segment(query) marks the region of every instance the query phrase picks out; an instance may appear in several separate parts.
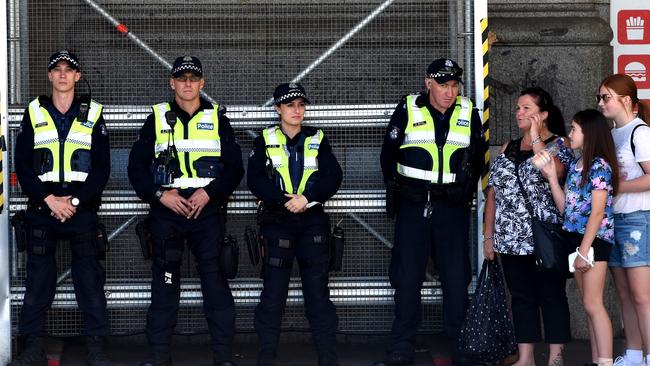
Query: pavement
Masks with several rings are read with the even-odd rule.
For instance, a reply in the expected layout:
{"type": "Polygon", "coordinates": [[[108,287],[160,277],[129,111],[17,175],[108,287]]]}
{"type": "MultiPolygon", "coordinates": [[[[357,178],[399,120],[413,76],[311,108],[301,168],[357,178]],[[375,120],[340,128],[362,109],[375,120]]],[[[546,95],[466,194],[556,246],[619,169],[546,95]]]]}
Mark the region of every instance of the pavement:
{"type": "MultiPolygon", "coordinates": [[[[337,349],[341,366],[369,366],[384,355],[384,345],[385,337],[352,335],[354,336],[339,336],[337,349]]],[[[174,366],[204,366],[212,365],[212,356],[205,336],[175,336],[172,355],[174,366]]],[[[278,351],[277,366],[317,366],[316,354],[310,342],[309,333],[294,333],[284,339],[278,351]]],[[[48,338],[48,347],[52,358],[48,366],[85,366],[85,351],[83,337],[73,337],[71,338],[48,338]]],[[[119,336],[110,338],[107,349],[110,357],[119,364],[137,366],[147,354],[147,346],[143,335],[135,336],[119,336]]],[[[419,336],[415,366],[444,365],[446,342],[443,336],[419,336]]],[[[238,366],[255,366],[256,347],[254,335],[245,335],[236,339],[234,351],[235,356],[234,360],[238,366]]],[[[566,347],[564,366],[581,366],[590,359],[589,342],[580,340],[569,343],[566,347]]],[[[548,348],[542,344],[538,344],[535,352],[537,365],[547,365],[548,348]]],[[[623,351],[623,341],[617,338],[614,345],[615,356],[623,351]]],[[[502,365],[513,363],[517,359],[512,357],[502,365]]]]}

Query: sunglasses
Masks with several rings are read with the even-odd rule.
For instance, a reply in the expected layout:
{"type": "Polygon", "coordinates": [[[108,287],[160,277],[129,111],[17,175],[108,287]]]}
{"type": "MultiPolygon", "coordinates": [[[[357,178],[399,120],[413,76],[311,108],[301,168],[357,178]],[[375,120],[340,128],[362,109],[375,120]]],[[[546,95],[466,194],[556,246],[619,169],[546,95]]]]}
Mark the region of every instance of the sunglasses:
{"type": "Polygon", "coordinates": [[[596,95],[597,103],[598,103],[602,100],[605,104],[607,103],[613,98],[617,96],[622,96],[624,95],[619,95],[603,94],[599,94],[601,95],[596,95]]]}
{"type": "Polygon", "coordinates": [[[185,82],[188,80],[190,80],[192,82],[197,82],[201,80],[201,77],[199,76],[194,75],[190,76],[182,75],[175,78],[174,79],[180,82],[185,82]]]}

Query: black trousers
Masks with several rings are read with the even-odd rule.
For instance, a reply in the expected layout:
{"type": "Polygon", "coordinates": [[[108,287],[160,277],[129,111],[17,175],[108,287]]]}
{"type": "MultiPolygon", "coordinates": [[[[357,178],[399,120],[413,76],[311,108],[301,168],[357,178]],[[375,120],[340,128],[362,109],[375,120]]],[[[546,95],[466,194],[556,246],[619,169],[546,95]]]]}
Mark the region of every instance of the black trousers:
{"type": "Polygon", "coordinates": [[[217,358],[229,359],[235,330],[235,314],[233,298],[227,281],[219,269],[219,257],[224,235],[224,217],[215,207],[207,206],[198,218],[189,220],[163,207],[151,208],[151,227],[153,235],[153,246],[151,297],[151,303],[147,315],[146,335],[153,351],[166,352],[170,350],[172,334],[177,322],[180,296],[180,272],[182,253],[184,249],[184,240],[187,239],[188,245],[196,260],[198,273],[200,277],[204,311],[211,338],[211,348],[217,358]]]}
{"type": "Polygon", "coordinates": [[[470,216],[469,206],[451,204],[445,200],[433,201],[433,215],[428,219],[423,216],[424,202],[415,202],[402,198],[399,204],[395,229],[395,245],[392,250],[392,257],[390,265],[390,281],[394,289],[395,317],[390,334],[388,352],[397,352],[413,356],[415,349],[414,338],[421,323],[421,290],[430,254],[440,275],[443,295],[443,326],[448,338],[452,355],[457,355],[457,342],[460,328],[464,319],[468,303],[467,288],[471,280],[471,271],[468,240],[470,216]]]}
{"type": "Polygon", "coordinates": [[[263,224],[260,229],[263,237],[266,254],[262,271],[264,285],[260,301],[255,310],[254,326],[257,333],[261,350],[266,351],[275,351],[278,345],[282,320],[287,298],[289,282],[295,257],[298,261],[307,318],[310,324],[313,340],[320,357],[335,350],[336,332],[338,320],[335,308],[329,297],[328,279],[330,226],[328,217],[324,212],[314,214],[294,215],[281,223],[263,224]]]}
{"type": "Polygon", "coordinates": [[[94,336],[105,336],[109,334],[108,316],[104,288],[106,275],[104,266],[98,259],[96,247],[97,213],[93,211],[79,208],[72,218],[62,223],[51,216],[49,210],[29,208],[26,213],[25,222],[31,226],[30,242],[27,249],[26,288],[25,297],[18,324],[19,333],[25,335],[43,335],[47,312],[53,301],[56,289],[57,269],[55,254],[57,239],[69,239],[72,254],[71,271],[77,303],[84,319],[86,334],[94,336]]]}
{"type": "Polygon", "coordinates": [[[542,334],[541,323],[544,327],[544,342],[551,344],[562,344],[567,343],[571,340],[570,323],[570,314],[565,289],[567,280],[564,276],[550,274],[537,271],[533,255],[514,255],[500,254],[505,278],[511,297],[511,305],[517,343],[535,343],[542,340],[542,334]],[[542,322],[540,322],[540,309],[542,317],[542,322]]]}

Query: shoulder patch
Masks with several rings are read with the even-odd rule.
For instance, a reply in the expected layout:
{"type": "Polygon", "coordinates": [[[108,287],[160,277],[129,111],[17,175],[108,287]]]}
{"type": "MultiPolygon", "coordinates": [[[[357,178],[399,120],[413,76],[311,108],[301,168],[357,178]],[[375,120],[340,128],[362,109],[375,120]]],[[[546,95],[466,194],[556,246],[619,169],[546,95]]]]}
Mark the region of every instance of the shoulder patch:
{"type": "Polygon", "coordinates": [[[400,130],[398,127],[394,126],[389,133],[389,138],[393,140],[395,140],[398,138],[400,130]]]}

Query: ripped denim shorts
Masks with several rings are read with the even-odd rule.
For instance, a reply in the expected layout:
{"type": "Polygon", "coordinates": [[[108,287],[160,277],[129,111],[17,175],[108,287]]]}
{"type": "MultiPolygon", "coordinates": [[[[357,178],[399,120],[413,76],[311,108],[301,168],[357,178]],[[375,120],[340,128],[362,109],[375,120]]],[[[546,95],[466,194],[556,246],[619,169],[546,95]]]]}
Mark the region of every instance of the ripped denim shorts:
{"type": "Polygon", "coordinates": [[[650,211],[637,211],[632,213],[618,214],[614,214],[615,232],[615,243],[612,249],[609,261],[609,266],[614,267],[620,267],[629,268],[631,267],[650,266],[650,211]]]}

